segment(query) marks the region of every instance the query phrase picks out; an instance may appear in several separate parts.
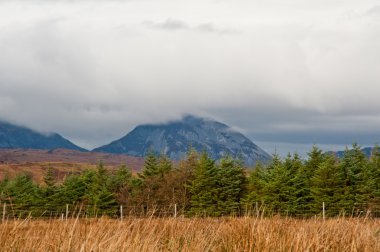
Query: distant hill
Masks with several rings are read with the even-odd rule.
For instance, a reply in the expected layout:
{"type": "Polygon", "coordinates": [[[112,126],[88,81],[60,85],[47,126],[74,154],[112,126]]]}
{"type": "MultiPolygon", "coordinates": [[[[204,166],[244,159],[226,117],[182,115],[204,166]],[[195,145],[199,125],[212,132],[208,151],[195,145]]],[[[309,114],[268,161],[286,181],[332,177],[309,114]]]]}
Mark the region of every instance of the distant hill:
{"type": "Polygon", "coordinates": [[[272,157],[242,134],[221,123],[214,120],[201,118],[192,116],[185,116],[182,120],[170,122],[166,124],[146,125],[139,126],[122,138],[104,146],[94,149],[95,152],[124,153],[132,156],[143,157],[150,151],[158,153],[163,153],[173,160],[178,160],[184,157],[188,151],[190,147],[200,152],[206,150],[213,159],[219,159],[224,155],[228,154],[234,157],[241,157],[247,165],[252,165],[258,161],[267,162],[272,157]]]}
{"type": "MultiPolygon", "coordinates": [[[[366,147],[361,149],[366,156],[369,157],[370,157],[374,148],[372,147],[366,147]]],[[[335,152],[330,152],[328,153],[333,153],[336,157],[341,158],[344,156],[344,152],[346,151],[337,151],[335,152]]]]}
{"type": "Polygon", "coordinates": [[[13,149],[17,148],[28,149],[41,149],[46,150],[62,148],[67,149],[82,151],[86,151],[86,150],[74,144],[60,135],[56,133],[47,134],[43,134],[22,126],[18,126],[5,122],[0,122],[0,149],[13,149]]]}

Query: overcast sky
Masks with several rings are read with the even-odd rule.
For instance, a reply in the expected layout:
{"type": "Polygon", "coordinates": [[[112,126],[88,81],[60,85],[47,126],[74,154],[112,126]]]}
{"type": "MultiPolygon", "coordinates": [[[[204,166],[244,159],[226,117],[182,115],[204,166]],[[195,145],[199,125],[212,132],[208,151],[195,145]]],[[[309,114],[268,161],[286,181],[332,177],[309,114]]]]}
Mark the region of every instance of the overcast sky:
{"type": "Polygon", "coordinates": [[[91,148],[105,144],[124,135],[138,124],[162,122],[179,118],[183,113],[212,117],[237,128],[269,152],[306,151],[314,142],[326,148],[338,148],[356,141],[364,146],[380,142],[380,1],[370,0],[191,0],[128,0],[124,1],[80,0],[0,0],[0,119],[27,126],[42,131],[56,131],[81,146],[91,148]]]}

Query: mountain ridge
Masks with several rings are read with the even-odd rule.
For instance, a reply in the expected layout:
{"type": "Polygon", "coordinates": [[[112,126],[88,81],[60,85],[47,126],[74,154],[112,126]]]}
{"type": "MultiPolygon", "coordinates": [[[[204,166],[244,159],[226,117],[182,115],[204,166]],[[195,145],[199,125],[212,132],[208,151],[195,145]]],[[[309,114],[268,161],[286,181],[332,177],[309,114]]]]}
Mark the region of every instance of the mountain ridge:
{"type": "Polygon", "coordinates": [[[64,137],[57,133],[50,133],[46,134],[38,132],[34,130],[23,126],[19,126],[5,121],[0,121],[0,149],[14,149],[18,148],[27,149],[39,149],[43,150],[56,149],[62,148],[66,149],[82,151],[88,151],[83,148],[76,145],[64,137]]]}
{"type": "MultiPolygon", "coordinates": [[[[369,156],[370,158],[375,147],[362,147],[361,150],[365,155],[365,156],[369,158],[369,156]]],[[[343,150],[339,151],[331,151],[327,153],[331,153],[333,154],[337,157],[339,158],[343,158],[343,157],[345,153],[345,151],[343,150]]],[[[348,148],[347,150],[349,151],[353,149],[348,147],[346,147],[348,148]]]]}

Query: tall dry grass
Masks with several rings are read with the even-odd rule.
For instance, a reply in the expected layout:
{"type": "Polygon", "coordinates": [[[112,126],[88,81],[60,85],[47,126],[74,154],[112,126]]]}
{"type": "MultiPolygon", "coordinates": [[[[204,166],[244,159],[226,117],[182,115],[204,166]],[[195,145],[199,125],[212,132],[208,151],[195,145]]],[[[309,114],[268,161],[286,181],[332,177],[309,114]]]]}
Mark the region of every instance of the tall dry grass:
{"type": "Polygon", "coordinates": [[[6,251],[193,251],[312,251],[380,251],[380,221],[375,219],[332,219],[324,221],[319,219],[300,220],[287,218],[278,218],[274,217],[269,219],[249,218],[227,218],[223,219],[171,218],[133,218],[121,220],[103,218],[97,219],[43,220],[12,220],[0,224],[0,251],[6,251]]]}

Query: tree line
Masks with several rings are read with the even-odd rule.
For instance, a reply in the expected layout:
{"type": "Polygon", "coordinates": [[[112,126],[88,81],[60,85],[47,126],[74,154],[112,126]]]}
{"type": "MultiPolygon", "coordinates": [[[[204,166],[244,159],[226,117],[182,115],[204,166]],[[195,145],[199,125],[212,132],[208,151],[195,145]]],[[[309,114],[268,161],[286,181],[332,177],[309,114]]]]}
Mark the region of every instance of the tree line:
{"type": "Polygon", "coordinates": [[[161,210],[177,206],[180,213],[186,216],[216,216],[243,215],[249,213],[278,213],[293,216],[311,216],[321,213],[321,208],[324,203],[327,215],[333,216],[344,213],[349,214],[357,214],[371,210],[375,213],[380,203],[380,149],[376,146],[368,159],[358,145],[354,144],[351,149],[347,149],[340,160],[332,153],[325,153],[315,145],[310,151],[306,159],[302,159],[296,154],[289,154],[283,160],[276,153],[269,164],[257,163],[253,169],[245,169],[242,161],[227,156],[215,162],[207,153],[189,152],[186,158],[174,164],[164,155],[157,155],[150,153],[146,156],[144,166],[140,173],[134,174],[124,164],[115,170],[107,170],[101,162],[96,169],[89,169],[79,174],[70,174],[61,182],[57,182],[53,167],[49,168],[44,175],[44,183],[40,185],[34,182],[29,174],[21,174],[11,179],[6,177],[0,181],[0,202],[12,206],[12,212],[23,212],[37,216],[51,212],[63,212],[66,205],[75,206],[85,212],[87,216],[102,215],[118,216],[120,205],[124,205],[129,212],[132,208],[134,214],[160,213],[161,210]]]}

